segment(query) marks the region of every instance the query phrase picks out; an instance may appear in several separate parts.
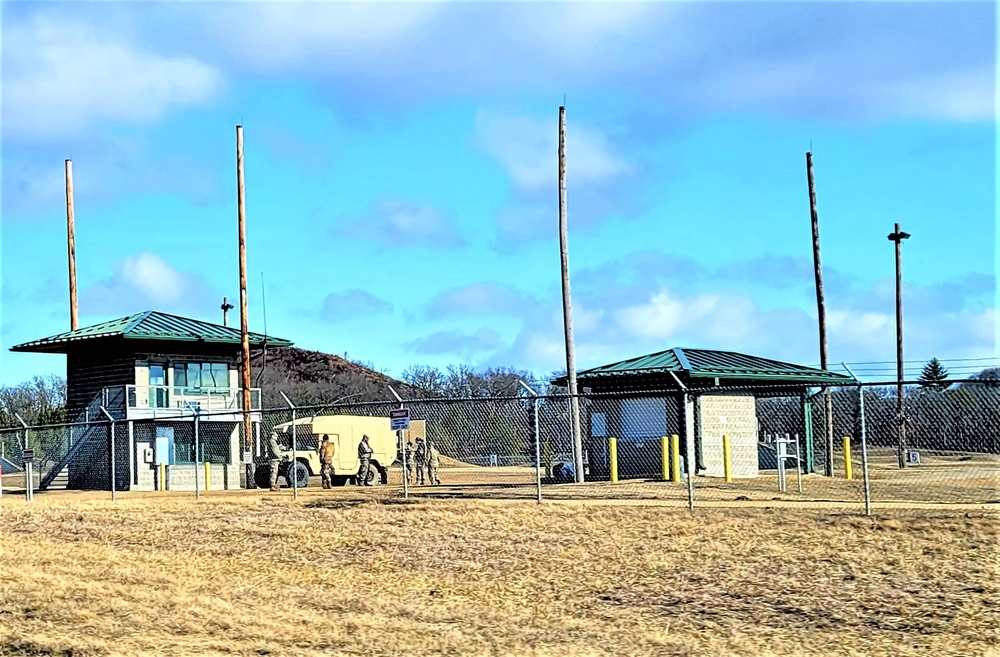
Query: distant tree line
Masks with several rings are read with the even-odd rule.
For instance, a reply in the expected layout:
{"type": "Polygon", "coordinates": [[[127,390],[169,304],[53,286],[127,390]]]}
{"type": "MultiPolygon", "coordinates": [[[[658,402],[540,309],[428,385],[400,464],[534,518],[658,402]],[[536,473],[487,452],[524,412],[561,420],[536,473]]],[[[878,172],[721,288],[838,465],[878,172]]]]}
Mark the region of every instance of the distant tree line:
{"type": "MultiPolygon", "coordinates": [[[[960,383],[950,382],[948,372],[937,359],[931,359],[924,368],[916,385],[906,386],[904,390],[904,416],[899,417],[896,386],[879,386],[865,387],[866,438],[871,447],[891,447],[897,445],[900,422],[905,423],[906,443],[909,449],[988,453],[1000,453],[1000,368],[988,368],[960,383]]],[[[800,401],[789,397],[758,400],[758,418],[761,434],[802,434],[804,430],[800,401]]],[[[834,433],[835,437],[849,436],[856,442],[860,437],[860,411],[857,388],[847,387],[832,390],[834,433]]],[[[822,397],[818,395],[812,399],[811,416],[814,441],[818,451],[823,451],[823,441],[819,438],[825,434],[825,415],[822,397]]]]}

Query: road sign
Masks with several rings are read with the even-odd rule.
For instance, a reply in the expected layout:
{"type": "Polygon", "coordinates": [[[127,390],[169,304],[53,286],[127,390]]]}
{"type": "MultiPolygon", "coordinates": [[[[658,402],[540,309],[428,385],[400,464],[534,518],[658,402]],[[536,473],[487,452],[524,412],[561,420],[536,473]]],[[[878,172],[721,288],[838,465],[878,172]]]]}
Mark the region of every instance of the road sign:
{"type": "Polygon", "coordinates": [[[410,426],[410,410],[405,408],[403,409],[396,409],[390,410],[390,421],[392,430],[408,430],[410,426]]]}
{"type": "Polygon", "coordinates": [[[249,465],[253,463],[253,457],[251,451],[243,451],[243,463],[249,465]]]}
{"type": "Polygon", "coordinates": [[[22,461],[27,462],[33,461],[35,457],[33,449],[24,449],[22,452],[22,461]]]}

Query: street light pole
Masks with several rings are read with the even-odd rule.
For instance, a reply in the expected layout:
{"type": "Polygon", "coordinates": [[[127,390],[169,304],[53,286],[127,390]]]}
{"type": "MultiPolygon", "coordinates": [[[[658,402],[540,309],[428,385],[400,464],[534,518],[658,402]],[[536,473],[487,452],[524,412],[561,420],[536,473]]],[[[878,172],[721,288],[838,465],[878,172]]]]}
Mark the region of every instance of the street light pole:
{"type": "Polygon", "coordinates": [[[905,402],[904,393],[903,334],[902,293],[901,258],[901,242],[912,235],[902,231],[898,222],[894,224],[895,231],[888,235],[888,239],[895,243],[896,304],[896,340],[897,362],[897,405],[898,439],[897,453],[898,465],[900,469],[905,468],[906,462],[905,402]]]}

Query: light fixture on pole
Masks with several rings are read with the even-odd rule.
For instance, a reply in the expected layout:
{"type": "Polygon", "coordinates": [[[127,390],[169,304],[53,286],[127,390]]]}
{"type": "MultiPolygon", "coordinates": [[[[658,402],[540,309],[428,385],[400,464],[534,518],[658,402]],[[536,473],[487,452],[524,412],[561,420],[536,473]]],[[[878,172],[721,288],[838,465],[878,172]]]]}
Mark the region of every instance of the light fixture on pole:
{"type": "Polygon", "coordinates": [[[897,454],[898,466],[901,470],[906,466],[905,400],[904,396],[903,331],[901,256],[901,241],[912,236],[910,234],[902,231],[898,222],[894,226],[894,232],[888,235],[888,239],[895,243],[896,302],[896,336],[897,358],[897,405],[898,439],[897,454]]]}

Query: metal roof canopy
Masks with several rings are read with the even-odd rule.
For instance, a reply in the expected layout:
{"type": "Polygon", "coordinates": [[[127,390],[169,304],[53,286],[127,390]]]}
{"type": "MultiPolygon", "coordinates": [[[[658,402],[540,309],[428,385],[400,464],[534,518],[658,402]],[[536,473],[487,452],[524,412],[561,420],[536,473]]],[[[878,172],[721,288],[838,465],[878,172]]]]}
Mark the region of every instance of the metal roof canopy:
{"type": "MultiPolygon", "coordinates": [[[[110,338],[135,339],[170,342],[193,342],[240,345],[242,336],[238,329],[155,311],[146,311],[129,316],[14,346],[10,350],[16,352],[64,353],[81,343],[110,338]]],[[[291,346],[293,342],[256,333],[249,333],[250,346],[259,347],[265,345],[279,347],[291,346]]]]}
{"type": "MultiPolygon", "coordinates": [[[[595,388],[613,388],[644,386],[676,389],[677,385],[670,373],[675,374],[693,388],[713,386],[718,378],[718,385],[750,385],[759,384],[806,386],[838,384],[849,385],[857,383],[853,378],[832,372],[735,352],[700,349],[687,349],[675,348],[577,372],[580,383],[595,388]]],[[[553,380],[554,385],[565,385],[566,376],[553,380]]]]}

